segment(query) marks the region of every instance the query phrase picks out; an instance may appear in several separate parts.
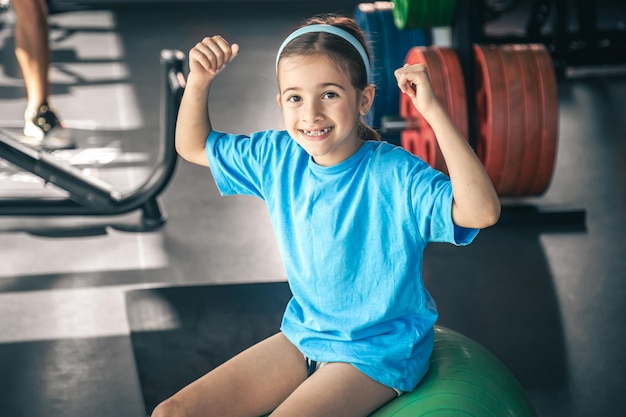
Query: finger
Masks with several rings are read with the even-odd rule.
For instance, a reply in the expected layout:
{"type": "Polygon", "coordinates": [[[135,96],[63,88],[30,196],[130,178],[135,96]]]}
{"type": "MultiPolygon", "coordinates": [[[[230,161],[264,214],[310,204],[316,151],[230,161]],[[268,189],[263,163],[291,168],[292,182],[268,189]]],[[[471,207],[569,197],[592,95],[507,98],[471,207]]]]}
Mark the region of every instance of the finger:
{"type": "Polygon", "coordinates": [[[231,56],[230,60],[234,59],[238,54],[240,49],[239,45],[235,43],[236,44],[232,44],[231,49],[231,56]]]}
{"type": "Polygon", "coordinates": [[[216,69],[220,70],[227,64],[238,54],[239,47],[236,43],[232,45],[221,36],[218,35],[213,38],[214,41],[213,45],[215,46],[212,49],[215,54],[217,58],[218,68],[216,69]]]}
{"type": "Polygon", "coordinates": [[[400,89],[403,93],[408,93],[412,90],[411,87],[411,82],[408,78],[406,73],[400,70],[396,70],[395,73],[398,85],[400,89]]]}
{"type": "Polygon", "coordinates": [[[409,81],[406,81],[404,84],[404,92],[411,97],[415,97],[416,95],[416,91],[415,84],[409,81]]]}
{"type": "Polygon", "coordinates": [[[224,63],[227,58],[225,58],[226,53],[225,52],[222,45],[217,41],[216,37],[212,37],[214,38],[205,39],[202,43],[205,48],[204,51],[207,57],[211,64],[211,70],[216,73],[223,67],[224,63]]]}
{"type": "Polygon", "coordinates": [[[195,47],[190,50],[189,55],[190,66],[192,66],[194,62],[198,63],[201,66],[207,71],[212,71],[213,65],[207,54],[208,49],[203,45],[199,43],[195,47]]]}
{"type": "Polygon", "coordinates": [[[221,55],[220,49],[215,44],[213,38],[206,37],[200,42],[195,47],[196,52],[204,57],[198,57],[198,61],[208,63],[205,67],[208,71],[215,73],[219,69],[220,65],[220,59],[218,55],[221,55]]]}

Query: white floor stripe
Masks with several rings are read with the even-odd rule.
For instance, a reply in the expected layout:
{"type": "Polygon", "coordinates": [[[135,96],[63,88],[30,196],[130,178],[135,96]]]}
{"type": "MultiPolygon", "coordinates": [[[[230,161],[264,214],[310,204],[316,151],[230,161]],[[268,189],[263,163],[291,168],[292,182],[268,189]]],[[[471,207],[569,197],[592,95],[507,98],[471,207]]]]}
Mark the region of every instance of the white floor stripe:
{"type": "MultiPolygon", "coordinates": [[[[125,294],[128,290],[147,287],[143,285],[123,286],[47,291],[15,292],[0,294],[0,317],[10,317],[12,320],[0,320],[0,343],[43,341],[77,338],[110,337],[130,334],[125,305],[125,294]]],[[[151,323],[152,330],[171,328],[177,326],[175,319],[162,323],[151,323]]]]}
{"type": "MultiPolygon", "coordinates": [[[[0,278],[14,278],[18,276],[30,276],[60,274],[74,274],[103,271],[116,271],[164,268],[168,263],[168,257],[164,249],[163,236],[160,232],[144,233],[128,233],[109,229],[107,235],[88,237],[47,238],[29,235],[25,233],[3,233],[0,242],[0,252],[2,259],[0,266],[0,278]]],[[[33,226],[34,231],[38,228],[33,226]]]]}

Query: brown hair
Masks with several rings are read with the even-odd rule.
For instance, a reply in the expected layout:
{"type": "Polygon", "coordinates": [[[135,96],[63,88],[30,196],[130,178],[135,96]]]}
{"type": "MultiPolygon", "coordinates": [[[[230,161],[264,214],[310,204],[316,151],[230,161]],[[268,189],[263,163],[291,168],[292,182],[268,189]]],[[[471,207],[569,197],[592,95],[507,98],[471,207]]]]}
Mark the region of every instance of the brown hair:
{"type": "MultiPolygon", "coordinates": [[[[347,41],[337,36],[324,32],[309,32],[295,38],[284,47],[279,58],[294,56],[326,56],[333,62],[337,62],[349,75],[352,86],[359,91],[363,91],[369,82],[363,60],[357,50],[347,41]]],[[[331,14],[313,16],[304,22],[303,27],[316,24],[326,24],[338,27],[346,31],[356,38],[362,45],[369,57],[369,53],[365,36],[355,20],[349,17],[331,14]]],[[[380,135],[373,129],[360,121],[358,128],[358,135],[363,140],[380,140],[380,135]]]]}

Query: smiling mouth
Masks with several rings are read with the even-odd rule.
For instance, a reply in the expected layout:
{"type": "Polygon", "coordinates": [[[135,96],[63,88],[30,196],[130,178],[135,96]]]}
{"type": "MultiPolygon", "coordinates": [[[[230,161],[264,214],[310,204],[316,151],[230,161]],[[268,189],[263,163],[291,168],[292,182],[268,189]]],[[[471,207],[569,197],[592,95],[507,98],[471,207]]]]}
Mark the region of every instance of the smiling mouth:
{"type": "Polygon", "coordinates": [[[314,137],[320,137],[328,133],[332,130],[332,127],[327,127],[327,128],[319,130],[300,130],[301,132],[307,136],[314,137]]]}

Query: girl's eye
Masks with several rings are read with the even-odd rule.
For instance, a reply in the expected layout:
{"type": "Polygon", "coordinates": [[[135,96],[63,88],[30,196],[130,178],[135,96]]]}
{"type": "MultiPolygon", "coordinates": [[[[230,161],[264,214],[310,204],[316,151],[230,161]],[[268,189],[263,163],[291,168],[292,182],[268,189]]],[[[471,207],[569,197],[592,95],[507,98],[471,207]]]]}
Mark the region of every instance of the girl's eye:
{"type": "Polygon", "coordinates": [[[338,97],[338,94],[334,92],[326,92],[323,96],[323,98],[328,99],[334,98],[338,97]]]}
{"type": "Polygon", "coordinates": [[[288,97],[287,101],[293,103],[301,101],[301,97],[296,95],[288,97]]]}

